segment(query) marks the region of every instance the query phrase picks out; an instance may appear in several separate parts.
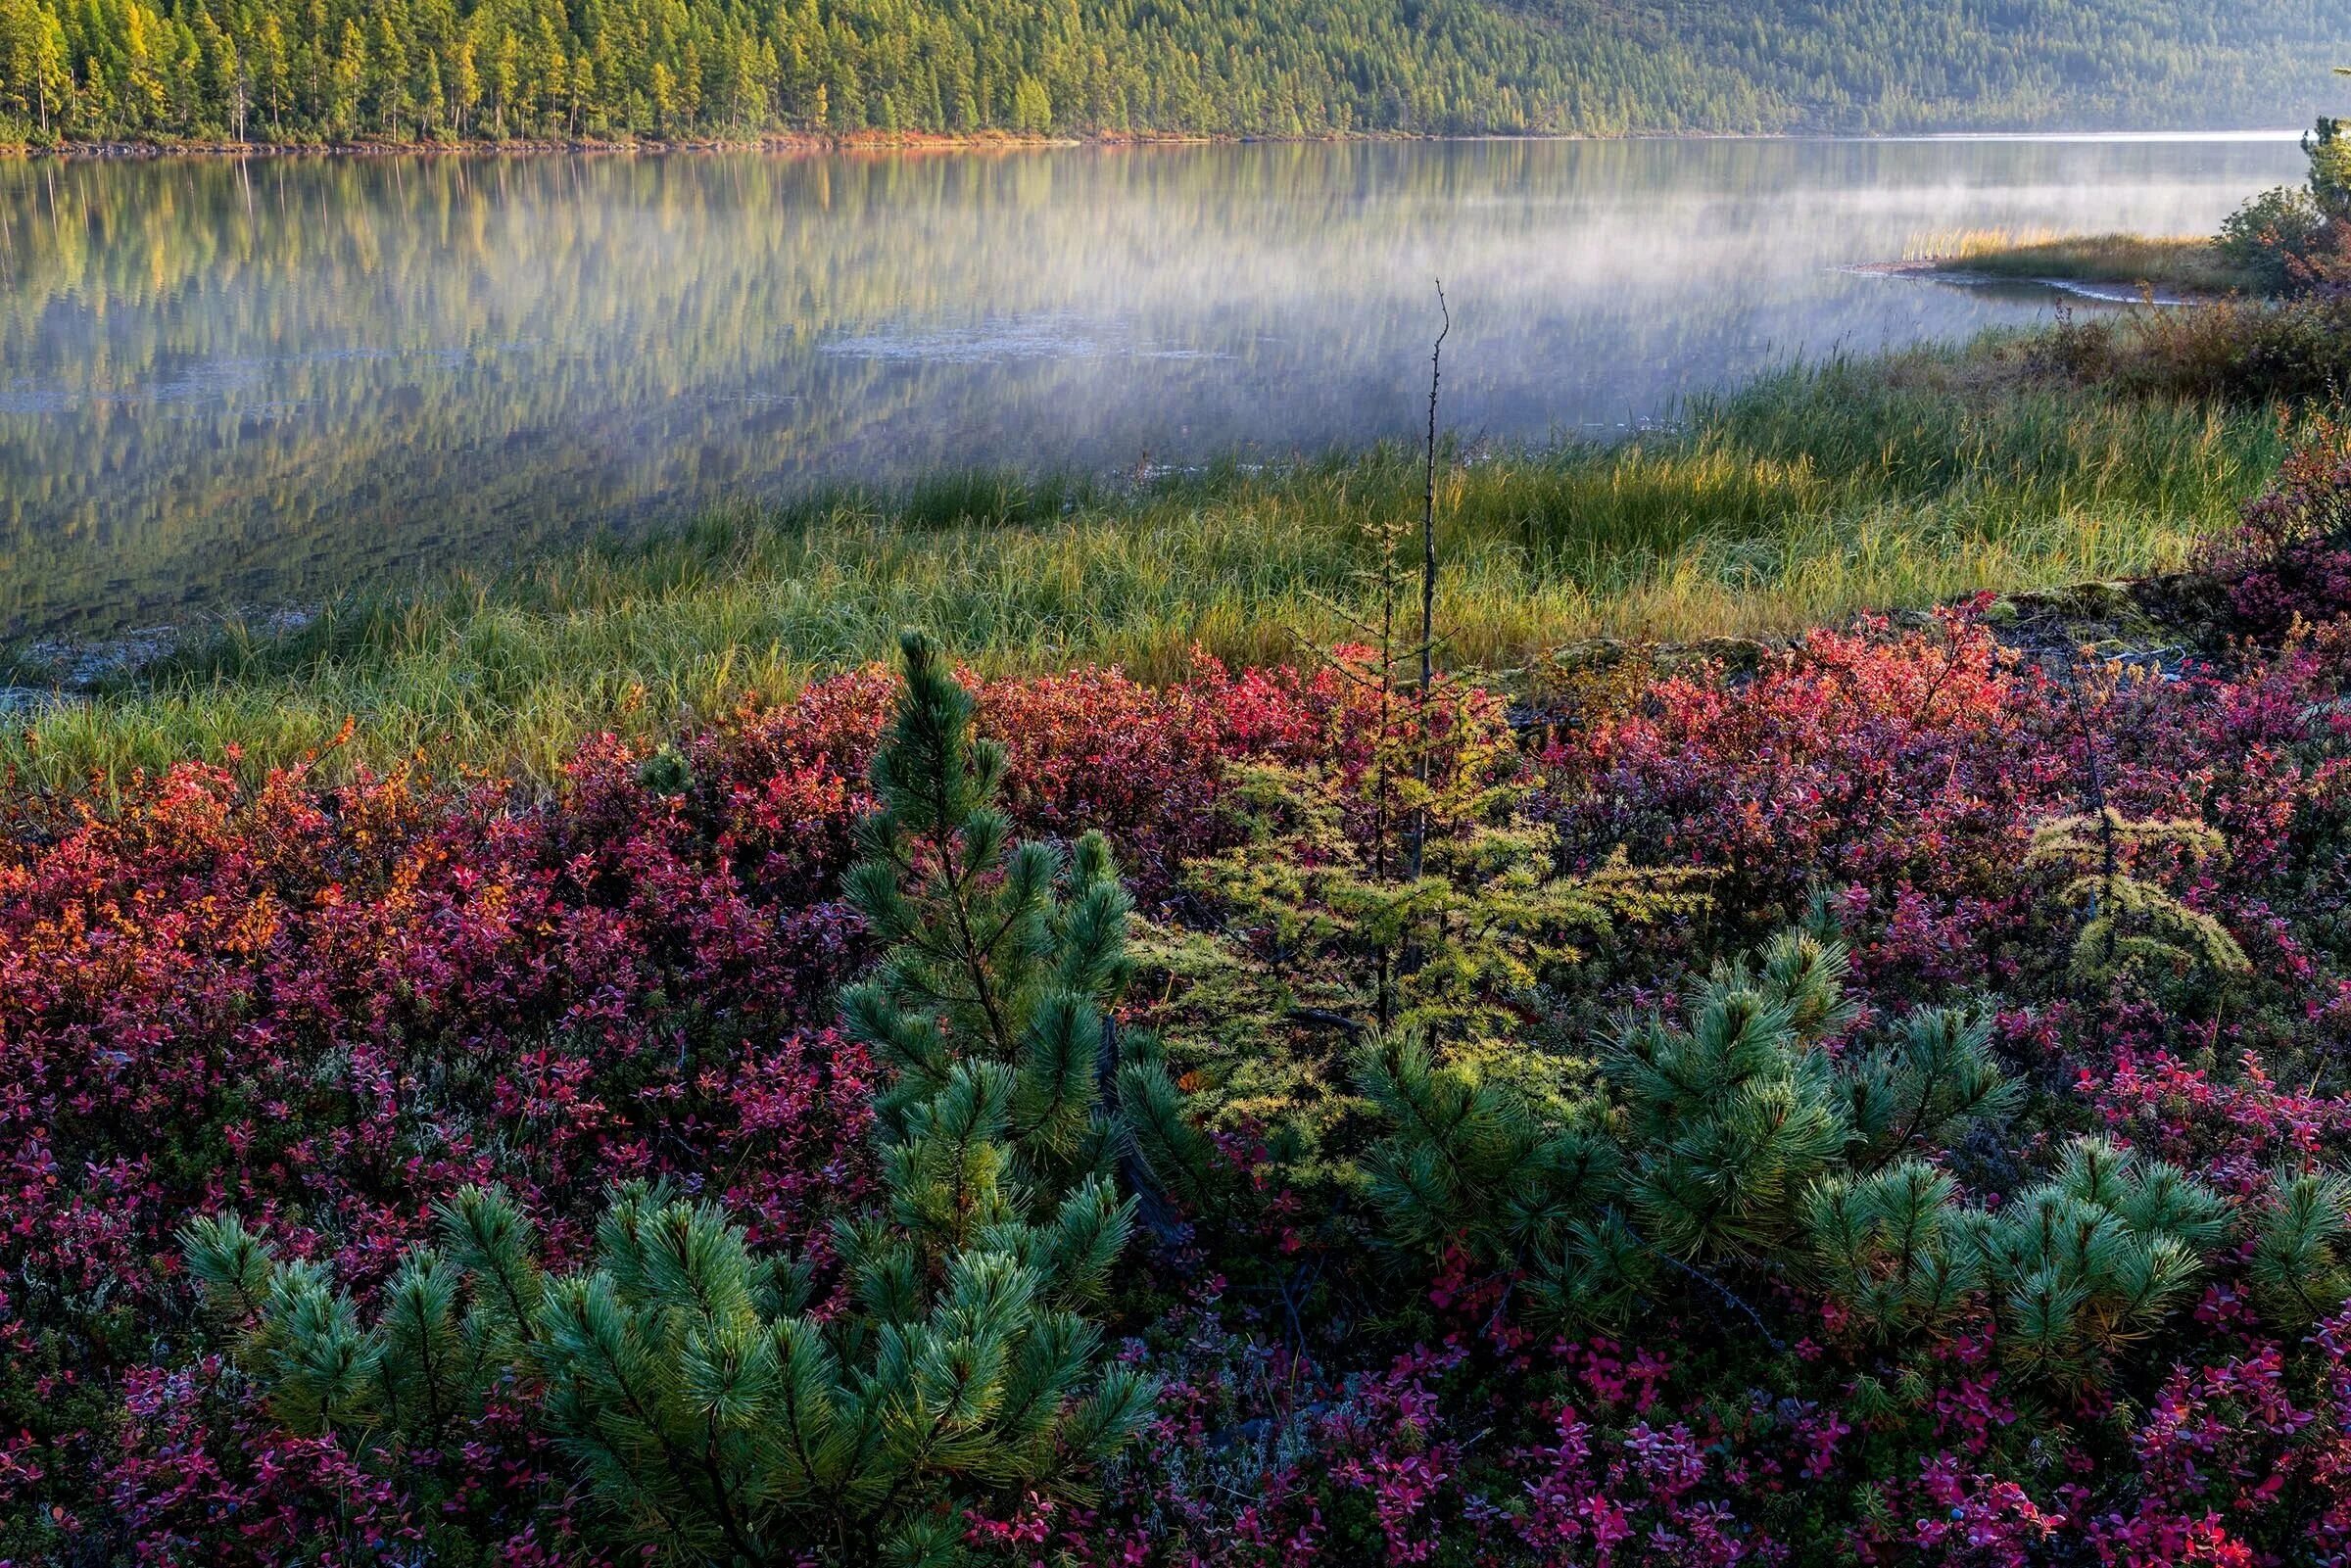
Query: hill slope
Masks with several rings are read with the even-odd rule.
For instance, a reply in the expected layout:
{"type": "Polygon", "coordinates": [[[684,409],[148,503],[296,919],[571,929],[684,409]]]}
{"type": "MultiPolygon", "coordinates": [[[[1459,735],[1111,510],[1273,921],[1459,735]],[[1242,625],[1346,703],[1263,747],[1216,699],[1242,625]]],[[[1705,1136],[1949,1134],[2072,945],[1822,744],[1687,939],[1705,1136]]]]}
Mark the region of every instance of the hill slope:
{"type": "Polygon", "coordinates": [[[2338,0],[1629,0],[1624,11],[1634,24],[1751,85],[1788,128],[1866,132],[1941,129],[2243,128],[2300,123],[2340,97],[2328,67],[2351,62],[2351,6],[2338,0]]]}
{"type": "Polygon", "coordinates": [[[2328,100],[2327,66],[2351,56],[2351,0],[0,0],[0,126],[24,140],[373,140],[741,136],[792,131],[1160,133],[1805,131],[2272,125],[2299,121],[2328,100]]]}

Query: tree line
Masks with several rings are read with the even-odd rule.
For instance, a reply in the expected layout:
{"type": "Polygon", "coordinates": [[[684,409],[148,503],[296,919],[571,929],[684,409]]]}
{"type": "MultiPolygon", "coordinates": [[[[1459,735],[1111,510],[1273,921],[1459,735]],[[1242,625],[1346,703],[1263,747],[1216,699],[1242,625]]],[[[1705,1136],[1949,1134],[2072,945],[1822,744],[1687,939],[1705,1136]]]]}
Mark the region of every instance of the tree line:
{"type": "Polygon", "coordinates": [[[2351,21],[2290,0],[2247,0],[2218,17],[2197,0],[1907,0],[1842,10],[1795,0],[1559,0],[1550,9],[1463,0],[0,0],[0,134],[35,145],[98,141],[318,143],[632,139],[689,141],[798,133],[1264,134],[1896,129],[1964,123],[2237,123],[2273,119],[2330,47],[2351,44],[2351,21]]]}

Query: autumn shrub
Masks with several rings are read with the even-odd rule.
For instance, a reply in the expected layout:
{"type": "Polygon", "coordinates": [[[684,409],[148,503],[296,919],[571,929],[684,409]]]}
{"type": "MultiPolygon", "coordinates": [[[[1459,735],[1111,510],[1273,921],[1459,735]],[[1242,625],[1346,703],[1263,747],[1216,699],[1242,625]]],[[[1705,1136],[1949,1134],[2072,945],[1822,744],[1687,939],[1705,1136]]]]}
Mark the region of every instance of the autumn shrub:
{"type": "Polygon", "coordinates": [[[2351,120],[2323,117],[2303,143],[2311,173],[2304,185],[2273,188],[2249,200],[2224,223],[2216,245],[2222,255],[2272,294],[2339,292],[2351,277],[2351,120]]]}
{"type": "Polygon", "coordinates": [[[1000,809],[1006,750],[972,734],[973,701],[923,637],[907,637],[905,691],[869,774],[875,799],[847,888],[883,949],[870,974],[840,995],[843,1026],[884,1068],[874,1104],[881,1172],[876,1203],[834,1219],[835,1279],[800,1236],[759,1247],[724,1208],[638,1180],[615,1189],[598,1222],[594,1259],[577,1273],[551,1273],[531,1220],[504,1190],[470,1185],[434,1207],[434,1241],[410,1247],[364,1315],[329,1267],[282,1259],[233,1212],[196,1218],[180,1234],[209,1313],[284,1430],[325,1443],[359,1479],[407,1489],[504,1398],[536,1398],[527,1421],[575,1461],[600,1538],[693,1561],[947,1564],[959,1559],[968,1497],[1026,1488],[1052,1495],[1120,1449],[1149,1413],[1152,1384],[1128,1366],[1098,1367],[1099,1328],[1086,1319],[1131,1228],[1136,1200],[1116,1190],[1119,1117],[1096,1062],[1108,1005],[1126,989],[1128,901],[1102,834],[1089,832],[1070,855],[1043,841],[1012,842],[1000,809]]]}
{"type": "MultiPolygon", "coordinates": [[[[863,769],[890,709],[891,679],[856,673],[652,751],[604,739],[582,748],[558,793],[527,795],[495,781],[430,784],[398,775],[328,786],[293,770],[243,787],[231,767],[185,766],[140,784],[118,811],[12,794],[0,842],[0,1125],[10,1171],[0,1197],[0,1557],[126,1553],[220,1532],[265,1561],[311,1526],[300,1504],[266,1527],[279,1488],[310,1486],[322,1456],[252,1441],[235,1381],[152,1357],[190,1349],[187,1290],[168,1238],[192,1212],[232,1205],[294,1258],[327,1262],[356,1289],[373,1289],[432,1228],[431,1206],[469,1183],[501,1183],[538,1223],[554,1266],[582,1258],[607,1183],[651,1178],[725,1204],[755,1240],[812,1238],[873,1185],[870,1055],[830,1029],[835,989],[864,958],[864,924],[838,896],[869,800],[863,769]],[[203,1489],[175,1478],[166,1504],[133,1479],[195,1434],[212,1447],[188,1462],[219,1471],[203,1489]]],[[[1105,673],[978,689],[982,712],[1004,714],[1009,802],[1022,828],[1054,835],[1099,826],[1131,849],[1141,889],[1166,885],[1174,858],[1219,847],[1218,782],[1224,759],[1292,757],[1334,695],[1289,675],[1234,676],[1205,665],[1193,686],[1154,691],[1105,673]]]]}
{"type": "Polygon", "coordinates": [[[2240,527],[2208,546],[2202,564],[2224,591],[2232,632],[2277,641],[2299,623],[2326,623],[2351,612],[2351,438],[2329,422],[2288,458],[2272,490],[2246,509],[2240,527]]]}
{"type": "MultiPolygon", "coordinates": [[[[1066,1194],[1105,1167],[1135,1200],[1132,1234],[1082,1307],[1104,1366],[1160,1393],[1142,1440],[1093,1473],[1005,1469],[926,1550],[1018,1564],[2324,1563],[2342,1556],[2351,1500],[2343,1293],[2351,1288],[2350,640],[2325,559],[2345,477],[2321,453],[2299,462],[2180,600],[2221,608],[2143,657],[2105,659],[1961,605],[1923,623],[1865,620],[1725,660],[1640,665],[1569,712],[1460,689],[1475,765],[1378,802],[1383,729],[1343,670],[1223,672],[1153,689],[1107,672],[972,687],[980,732],[1002,744],[1005,832],[1105,889],[1101,830],[1150,926],[1128,1001],[1096,1016],[1090,1075],[1064,1030],[1051,1080],[1092,1107],[1084,1134],[1003,1159],[1023,1189],[1066,1194]],[[1674,891],[1638,921],[1576,900],[1611,876],[1674,891]],[[1376,834],[1429,808],[1417,877],[1385,873],[1376,834]],[[1303,1084],[1328,1100],[1313,1161],[1276,1149],[1303,1084]]],[[[593,1233],[614,1185],[664,1186],[704,1243],[841,1276],[841,1229],[906,1180],[924,1031],[834,1027],[841,985],[875,957],[875,931],[842,896],[896,685],[869,671],[649,746],[598,741],[545,793],[497,782],[175,769],[108,811],[13,791],[0,846],[0,1558],[32,1562],[640,1562],[524,1380],[492,1381],[444,1433],[317,1431],[207,1339],[174,1233],[230,1211],[298,1277],[349,1289],[361,1335],[463,1189],[503,1187],[557,1278],[628,1256],[593,1233]]],[[[941,1036],[996,1060],[968,1016],[941,1036]]],[[[901,965],[898,1018],[932,984],[901,965]]],[[[337,1293],[294,1302],[331,1327],[337,1293]]]]}
{"type": "Polygon", "coordinates": [[[2300,295],[2278,301],[2231,299],[2186,307],[2143,306],[2103,318],[2068,320],[2026,344],[2028,362],[2063,380],[2111,395],[2262,405],[2333,405],[2351,383],[2351,351],[2346,350],[2345,328],[2351,324],[2351,299],[2336,291],[2300,295]]]}

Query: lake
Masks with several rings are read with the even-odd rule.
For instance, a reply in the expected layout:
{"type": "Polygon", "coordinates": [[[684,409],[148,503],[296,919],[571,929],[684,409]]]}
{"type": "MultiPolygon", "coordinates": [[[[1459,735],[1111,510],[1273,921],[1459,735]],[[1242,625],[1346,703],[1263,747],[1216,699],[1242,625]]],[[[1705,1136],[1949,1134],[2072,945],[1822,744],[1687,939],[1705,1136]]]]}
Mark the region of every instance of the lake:
{"type": "Polygon", "coordinates": [[[946,466],[1124,471],[1410,437],[1422,423],[1439,276],[1453,308],[1443,413],[1461,434],[1517,442],[1608,436],[1671,415],[1683,400],[1791,360],[2031,322],[2059,306],[2046,290],[1971,288],[1851,271],[1954,229],[2210,231],[2247,194],[2299,176],[2297,148],[2276,139],[1489,142],[1098,148],[892,155],[458,156],[0,163],[0,636],[94,637],[226,609],[304,604],[353,585],[524,551],[840,480],[884,484],[946,466]]]}

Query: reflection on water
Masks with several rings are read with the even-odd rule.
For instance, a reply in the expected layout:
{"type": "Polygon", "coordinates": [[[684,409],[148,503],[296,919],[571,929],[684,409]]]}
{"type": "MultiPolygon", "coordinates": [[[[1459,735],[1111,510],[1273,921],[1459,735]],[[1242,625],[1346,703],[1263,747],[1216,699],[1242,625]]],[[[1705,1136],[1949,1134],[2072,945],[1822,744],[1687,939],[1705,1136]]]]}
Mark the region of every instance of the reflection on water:
{"type": "Polygon", "coordinates": [[[1616,430],[1786,358],[2021,322],[2051,307],[2044,294],[1946,288],[1840,270],[1954,227],[2207,230],[2249,190],[2292,176],[2299,157],[2288,143],[1714,142],[1260,146],[885,157],[691,156],[0,165],[0,631],[97,634],[208,608],[302,600],[373,576],[473,558],[833,478],[886,480],[943,465],[1113,468],[1245,451],[1274,455],[1412,432],[1440,274],[1454,306],[1446,414],[1464,432],[1528,439],[1616,430]]]}

